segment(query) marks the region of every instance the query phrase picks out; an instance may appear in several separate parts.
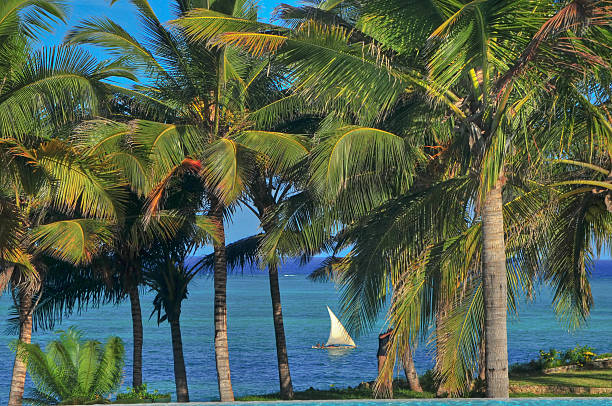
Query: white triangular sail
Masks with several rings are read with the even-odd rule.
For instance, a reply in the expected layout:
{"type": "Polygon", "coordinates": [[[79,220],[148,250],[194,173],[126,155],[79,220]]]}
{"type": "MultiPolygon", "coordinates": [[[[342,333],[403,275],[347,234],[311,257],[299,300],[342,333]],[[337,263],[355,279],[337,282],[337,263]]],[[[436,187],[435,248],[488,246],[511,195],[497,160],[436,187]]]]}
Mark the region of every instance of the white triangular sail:
{"type": "Polygon", "coordinates": [[[327,309],[329,313],[331,323],[331,327],[329,337],[327,341],[326,346],[334,345],[337,346],[349,346],[356,347],[355,343],[339,320],[331,310],[328,306],[327,309]]]}

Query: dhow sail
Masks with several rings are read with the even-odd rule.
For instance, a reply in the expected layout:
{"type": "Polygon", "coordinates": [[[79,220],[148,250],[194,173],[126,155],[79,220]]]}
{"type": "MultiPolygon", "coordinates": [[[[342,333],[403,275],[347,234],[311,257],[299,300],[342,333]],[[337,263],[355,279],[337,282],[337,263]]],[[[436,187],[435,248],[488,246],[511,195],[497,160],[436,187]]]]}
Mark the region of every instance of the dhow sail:
{"type": "Polygon", "coordinates": [[[327,305],[327,307],[331,322],[331,327],[329,337],[327,341],[326,346],[345,346],[356,347],[355,343],[339,320],[331,310],[327,305]]]}

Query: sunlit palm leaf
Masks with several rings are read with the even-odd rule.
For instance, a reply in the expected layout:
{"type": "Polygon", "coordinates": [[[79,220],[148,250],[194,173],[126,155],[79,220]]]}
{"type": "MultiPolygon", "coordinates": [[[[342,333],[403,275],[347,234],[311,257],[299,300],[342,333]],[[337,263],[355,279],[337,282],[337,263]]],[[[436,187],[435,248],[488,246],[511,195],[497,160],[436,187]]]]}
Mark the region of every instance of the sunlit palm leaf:
{"type": "Polygon", "coordinates": [[[112,238],[112,234],[107,223],[91,219],[74,219],[53,222],[36,227],[32,232],[32,241],[33,247],[36,252],[43,253],[64,261],[76,264],[87,264],[97,255],[104,244],[109,244],[112,238]]]}
{"type": "Polygon", "coordinates": [[[236,141],[248,148],[256,152],[264,155],[269,159],[271,168],[277,173],[285,173],[291,168],[304,159],[309,152],[308,147],[308,142],[307,137],[293,134],[265,131],[252,130],[242,132],[236,137],[236,141]]]}
{"type": "Polygon", "coordinates": [[[0,37],[12,35],[19,31],[33,38],[42,31],[50,31],[54,22],[65,21],[66,15],[66,2],[63,0],[5,0],[0,5],[0,37]]]}

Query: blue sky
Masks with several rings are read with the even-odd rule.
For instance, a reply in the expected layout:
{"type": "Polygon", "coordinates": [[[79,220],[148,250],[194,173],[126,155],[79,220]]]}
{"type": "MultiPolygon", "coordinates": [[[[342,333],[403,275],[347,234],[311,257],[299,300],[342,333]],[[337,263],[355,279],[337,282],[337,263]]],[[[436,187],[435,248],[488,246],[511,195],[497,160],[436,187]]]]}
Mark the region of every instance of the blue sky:
{"type": "MultiPolygon", "coordinates": [[[[59,26],[55,33],[45,38],[44,42],[49,44],[60,43],[69,27],[76,24],[81,20],[88,17],[109,17],[133,33],[138,27],[138,22],[135,14],[134,9],[129,0],[118,0],[111,8],[109,0],[67,0],[70,8],[69,20],[66,26],[59,26]]],[[[174,17],[173,12],[173,6],[174,2],[171,0],[148,0],[162,22],[166,21],[174,17]]],[[[260,18],[263,20],[268,20],[273,9],[280,3],[297,4],[297,0],[263,0],[256,3],[260,9],[260,18]]]]}
{"type": "MultiPolygon", "coordinates": [[[[138,37],[139,23],[134,9],[129,0],[119,0],[112,7],[109,0],[69,0],[70,11],[68,20],[66,25],[60,24],[53,33],[45,36],[42,40],[43,45],[51,45],[61,43],[68,30],[82,20],[91,17],[109,17],[122,26],[133,35],[138,37]]],[[[227,242],[232,242],[259,232],[259,221],[248,209],[238,209],[234,215],[231,223],[226,231],[227,242]]],[[[173,0],[149,0],[162,23],[174,17],[172,8],[173,0]]],[[[273,0],[259,1],[260,13],[260,19],[268,20],[272,11],[281,1],[273,0]]],[[[99,51],[91,49],[92,53],[100,57],[104,56],[99,51]]],[[[297,4],[295,0],[283,0],[284,3],[297,4]]],[[[209,252],[210,248],[203,251],[209,252]]]]}

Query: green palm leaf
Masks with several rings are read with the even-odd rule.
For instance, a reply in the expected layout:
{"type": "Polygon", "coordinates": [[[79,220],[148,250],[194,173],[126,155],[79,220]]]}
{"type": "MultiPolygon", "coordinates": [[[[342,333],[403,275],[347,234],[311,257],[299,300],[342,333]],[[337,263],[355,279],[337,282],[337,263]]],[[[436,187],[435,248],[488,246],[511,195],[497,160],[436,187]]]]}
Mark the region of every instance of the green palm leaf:
{"type": "Polygon", "coordinates": [[[63,261],[70,262],[76,264],[85,264],[90,262],[99,251],[103,245],[110,243],[112,236],[107,224],[98,220],[88,219],[73,219],[53,222],[36,227],[32,232],[33,243],[35,251],[49,255],[63,261]]]}
{"type": "Polygon", "coordinates": [[[306,137],[294,134],[267,131],[249,130],[241,133],[236,137],[236,141],[242,145],[250,149],[267,157],[271,168],[277,173],[285,173],[305,158],[309,152],[308,147],[308,141],[306,137]]]}
{"type": "Polygon", "coordinates": [[[66,15],[66,2],[63,0],[5,0],[0,5],[0,37],[12,35],[19,31],[30,37],[34,38],[40,31],[50,31],[52,22],[65,21],[66,15]]]}

